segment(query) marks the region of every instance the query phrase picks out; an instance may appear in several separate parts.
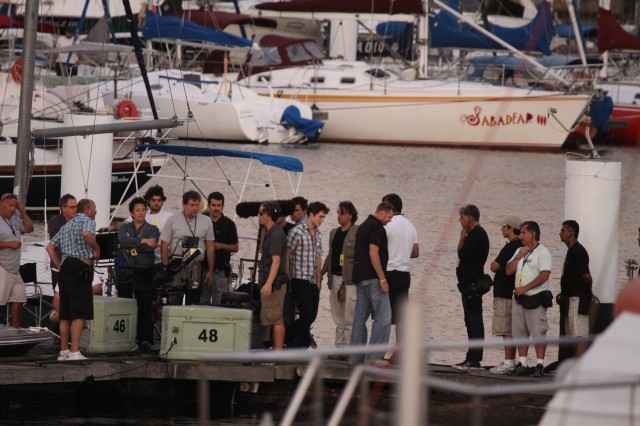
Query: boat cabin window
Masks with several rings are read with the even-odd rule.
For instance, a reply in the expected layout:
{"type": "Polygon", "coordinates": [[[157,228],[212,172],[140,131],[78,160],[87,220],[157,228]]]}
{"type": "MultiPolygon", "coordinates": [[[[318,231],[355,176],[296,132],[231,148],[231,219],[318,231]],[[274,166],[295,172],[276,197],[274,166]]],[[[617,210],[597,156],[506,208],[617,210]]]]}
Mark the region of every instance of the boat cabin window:
{"type": "Polygon", "coordinates": [[[252,53],[251,58],[249,62],[249,66],[260,66],[277,65],[282,63],[282,60],[278,51],[277,48],[263,49],[263,50],[252,53]]]}
{"type": "Polygon", "coordinates": [[[286,47],[287,54],[291,62],[295,62],[308,61],[314,58],[305,49],[303,44],[293,44],[286,47]]]}
{"type": "Polygon", "coordinates": [[[303,44],[305,49],[315,58],[317,59],[321,59],[325,56],[323,51],[321,47],[316,43],[311,41],[308,41],[303,44]]]}
{"type": "Polygon", "coordinates": [[[376,78],[383,78],[388,77],[388,74],[383,70],[379,68],[373,68],[366,71],[365,72],[376,78]]]}
{"type": "Polygon", "coordinates": [[[342,83],[340,84],[354,84],[355,82],[355,77],[342,77],[340,82],[342,83]]]}
{"type": "Polygon", "coordinates": [[[325,77],[323,76],[312,76],[310,79],[310,83],[324,83],[325,81],[325,77]]]}

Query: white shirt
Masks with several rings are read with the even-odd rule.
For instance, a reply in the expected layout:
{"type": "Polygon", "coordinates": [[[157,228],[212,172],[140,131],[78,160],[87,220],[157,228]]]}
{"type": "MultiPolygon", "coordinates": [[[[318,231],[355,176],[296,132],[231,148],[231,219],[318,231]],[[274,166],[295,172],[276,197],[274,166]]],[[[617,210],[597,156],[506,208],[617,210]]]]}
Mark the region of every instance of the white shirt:
{"type": "MultiPolygon", "coordinates": [[[[545,271],[551,271],[552,265],[552,256],[548,249],[540,243],[534,250],[520,259],[517,266],[515,283],[516,287],[523,287],[539,276],[540,272],[545,271]]],[[[525,295],[535,295],[549,288],[548,279],[546,282],[526,292],[525,295]]],[[[517,250],[511,260],[515,258],[519,252],[519,250],[517,250]]]]}
{"type": "Polygon", "coordinates": [[[394,216],[390,222],[385,227],[388,240],[388,248],[389,258],[387,266],[387,270],[392,270],[406,272],[410,270],[409,264],[414,244],[418,243],[416,227],[411,222],[402,215],[399,214],[394,216]]]}
{"type": "MultiPolygon", "coordinates": [[[[57,40],[56,47],[60,48],[73,46],[77,43],[74,37],[68,38],[64,35],[61,35],[57,40]]],[[[67,63],[68,58],[70,58],[68,62],[71,65],[75,65],[77,61],[77,55],[73,53],[61,53],[56,61],[65,64],[67,63]]]]}

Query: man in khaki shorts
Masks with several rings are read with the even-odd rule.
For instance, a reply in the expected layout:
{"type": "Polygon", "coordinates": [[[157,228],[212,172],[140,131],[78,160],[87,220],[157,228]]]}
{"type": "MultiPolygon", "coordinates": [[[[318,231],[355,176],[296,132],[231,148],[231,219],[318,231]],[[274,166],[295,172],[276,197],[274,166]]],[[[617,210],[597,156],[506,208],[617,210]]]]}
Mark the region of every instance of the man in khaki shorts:
{"type": "MultiPolygon", "coordinates": [[[[520,218],[513,216],[509,216],[502,221],[501,228],[502,236],[507,239],[507,243],[500,251],[497,257],[491,264],[491,271],[495,273],[493,293],[494,297],[493,308],[492,334],[495,336],[502,336],[504,341],[512,339],[512,301],[515,279],[515,275],[507,276],[505,270],[506,266],[508,262],[522,245],[520,238],[520,218]]],[[[505,345],[504,349],[505,359],[496,366],[490,369],[490,373],[497,374],[504,374],[512,370],[515,366],[515,347],[505,345]]]]}
{"type": "Polygon", "coordinates": [[[27,214],[23,203],[18,201],[16,196],[10,193],[0,196],[0,305],[9,305],[11,327],[21,327],[22,306],[26,301],[26,292],[25,285],[19,273],[21,256],[22,234],[31,232],[35,229],[32,222],[27,214]]]}
{"type": "Polygon", "coordinates": [[[288,276],[284,259],[286,252],[286,239],[283,229],[279,226],[273,226],[280,215],[278,204],[274,201],[262,203],[259,210],[259,223],[267,230],[262,245],[262,255],[259,265],[259,273],[258,280],[261,291],[261,306],[260,317],[262,326],[273,326],[273,349],[284,349],[285,332],[284,317],[284,300],[287,289],[288,276]]]}

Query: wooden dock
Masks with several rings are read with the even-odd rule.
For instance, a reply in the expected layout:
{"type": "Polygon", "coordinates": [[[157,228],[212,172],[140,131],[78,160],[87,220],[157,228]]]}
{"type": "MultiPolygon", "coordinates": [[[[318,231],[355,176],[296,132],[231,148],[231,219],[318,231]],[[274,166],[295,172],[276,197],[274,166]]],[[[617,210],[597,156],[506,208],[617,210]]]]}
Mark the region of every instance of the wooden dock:
{"type": "MultiPolygon", "coordinates": [[[[119,418],[140,418],[139,410],[146,406],[156,418],[183,416],[197,417],[198,381],[205,377],[210,383],[210,411],[213,418],[250,415],[257,416],[269,410],[276,420],[280,418],[306,369],[304,364],[203,364],[196,362],[166,362],[154,354],[129,354],[117,356],[95,356],[86,361],[59,362],[55,360],[59,346],[46,343],[35,347],[29,357],[0,360],[1,421],[11,419],[34,401],[40,401],[39,406],[51,413],[57,411],[94,416],[98,413],[119,418]]],[[[429,418],[432,424],[468,424],[473,416],[481,416],[482,424],[501,425],[518,423],[530,424],[539,421],[552,394],[520,395],[476,399],[454,393],[431,390],[429,397],[429,418]]],[[[429,365],[430,375],[458,383],[499,386],[510,383],[552,380],[551,376],[540,379],[490,375],[486,370],[470,374],[442,365],[429,365]]],[[[343,361],[327,360],[319,372],[323,385],[323,411],[328,418],[353,368],[343,361]]],[[[372,379],[368,394],[375,416],[384,424],[393,424],[394,385],[381,377],[372,379]]],[[[311,404],[304,404],[299,416],[309,418],[311,404]]],[[[348,416],[358,416],[359,402],[353,402],[348,416]]],[[[359,401],[361,396],[357,393],[352,400],[359,401]]],[[[313,389],[306,396],[311,402],[313,389]]]]}

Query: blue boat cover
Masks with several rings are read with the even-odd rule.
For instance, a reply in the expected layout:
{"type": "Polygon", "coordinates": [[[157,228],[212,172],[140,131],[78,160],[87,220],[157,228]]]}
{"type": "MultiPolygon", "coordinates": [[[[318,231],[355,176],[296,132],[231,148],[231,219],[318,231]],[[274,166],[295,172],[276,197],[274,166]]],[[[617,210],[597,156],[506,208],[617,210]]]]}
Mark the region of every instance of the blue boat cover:
{"type": "Polygon", "coordinates": [[[320,134],[324,124],[323,122],[317,120],[302,118],[299,110],[296,106],[292,105],[285,109],[280,120],[280,124],[287,129],[292,127],[300,132],[309,138],[317,138],[320,134]]]}
{"type": "MultiPolygon", "coordinates": [[[[435,48],[487,49],[498,50],[504,50],[504,47],[479,32],[468,24],[459,22],[457,18],[446,11],[442,10],[429,20],[430,42],[430,47],[435,48]]],[[[510,28],[493,25],[486,29],[518,50],[531,51],[539,51],[546,55],[550,54],[550,41],[553,35],[553,27],[551,19],[551,8],[549,2],[543,1],[538,8],[537,15],[526,25],[516,28],[510,28]]],[[[450,0],[447,5],[455,10],[459,10],[459,0],[450,0]]]]}
{"type": "Polygon", "coordinates": [[[253,159],[257,160],[268,166],[276,167],[287,171],[296,172],[303,172],[303,164],[299,159],[291,157],[268,154],[234,150],[171,145],[161,145],[141,144],[136,149],[137,152],[142,152],[148,149],[157,151],[172,155],[203,157],[211,157],[222,156],[238,158],[253,159]]]}
{"type": "MultiPolygon", "coordinates": [[[[473,72],[467,77],[471,80],[481,80],[486,69],[489,65],[498,66],[511,71],[529,69],[533,68],[533,65],[521,58],[510,55],[506,55],[492,56],[480,56],[471,58],[471,62],[473,66],[473,72]]],[[[537,62],[546,67],[558,67],[567,65],[579,59],[579,57],[570,55],[552,54],[552,55],[536,58],[537,62]]]]}
{"type": "Polygon", "coordinates": [[[609,131],[610,118],[614,105],[612,98],[609,96],[604,96],[598,99],[594,96],[591,101],[590,108],[590,114],[593,126],[600,132],[604,132],[605,133],[609,131]]]}
{"type": "Polygon", "coordinates": [[[188,41],[206,41],[226,46],[243,47],[250,47],[253,43],[249,40],[221,31],[203,27],[192,22],[175,17],[155,14],[148,10],[146,16],[142,34],[145,39],[149,40],[159,38],[177,39],[188,41]]]}

